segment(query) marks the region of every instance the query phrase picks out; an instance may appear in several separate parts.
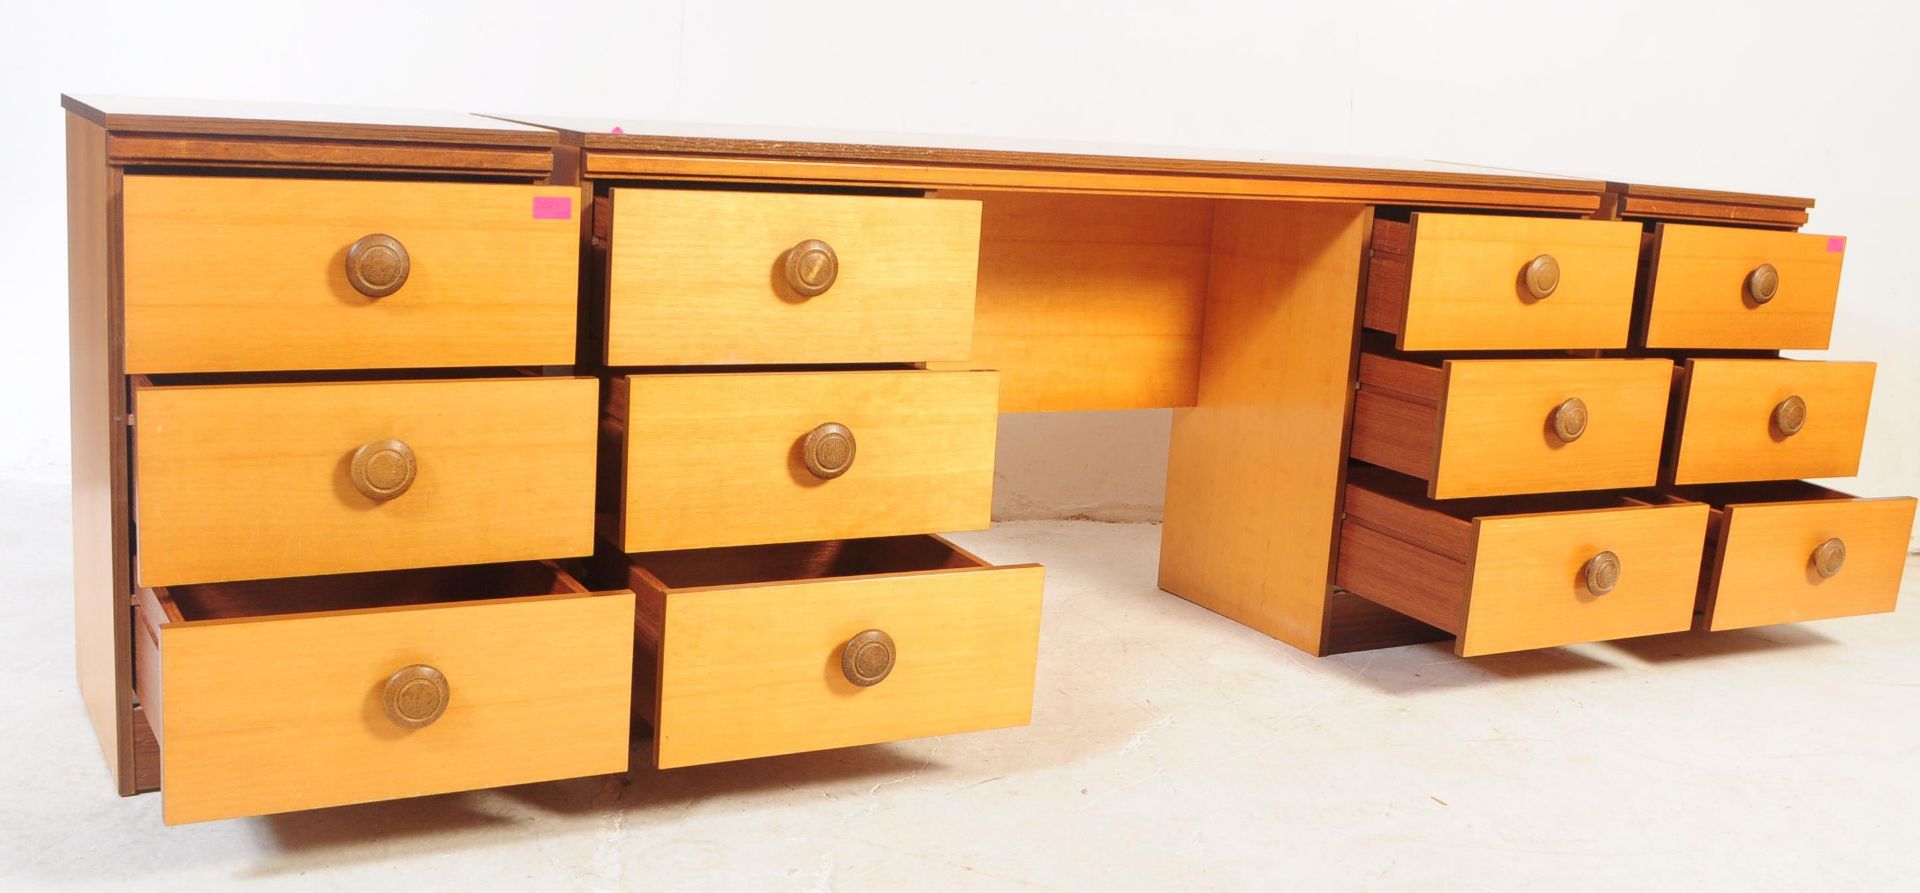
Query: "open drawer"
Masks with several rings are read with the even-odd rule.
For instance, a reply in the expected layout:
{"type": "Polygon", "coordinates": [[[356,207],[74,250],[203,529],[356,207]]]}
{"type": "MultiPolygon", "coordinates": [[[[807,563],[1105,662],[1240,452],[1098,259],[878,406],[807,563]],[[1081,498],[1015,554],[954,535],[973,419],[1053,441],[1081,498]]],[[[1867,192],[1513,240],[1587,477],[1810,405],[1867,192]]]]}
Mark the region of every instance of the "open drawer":
{"type": "Polygon", "coordinates": [[[636,627],[639,710],[655,726],[655,763],[668,768],[1026,724],[1031,714],[1043,578],[1040,565],[993,567],[938,536],[925,535],[619,555],[638,600],[636,627]]]}
{"type": "Polygon", "coordinates": [[[589,591],[552,563],[529,562],[146,589],[139,590],[135,637],[136,690],[161,746],[163,819],[176,824],[626,771],[629,751],[633,593],[589,591]]]}

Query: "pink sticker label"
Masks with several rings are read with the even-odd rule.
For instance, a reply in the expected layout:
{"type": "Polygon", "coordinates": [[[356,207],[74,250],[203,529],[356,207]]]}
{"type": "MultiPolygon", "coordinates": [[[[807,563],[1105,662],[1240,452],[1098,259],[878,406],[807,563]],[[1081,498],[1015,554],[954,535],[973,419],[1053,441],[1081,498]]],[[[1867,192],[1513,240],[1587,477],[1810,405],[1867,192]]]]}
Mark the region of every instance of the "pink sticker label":
{"type": "Polygon", "coordinates": [[[623,135],[624,131],[622,127],[616,126],[611,129],[611,134],[618,135],[623,135]]]}
{"type": "Polygon", "coordinates": [[[532,218],[538,220],[571,220],[573,201],[571,197],[536,196],[532,200],[532,218]]]}
{"type": "Polygon", "coordinates": [[[1839,253],[1844,252],[1846,245],[1846,237],[1842,236],[1829,236],[1827,242],[1827,251],[1830,253],[1839,253]]]}

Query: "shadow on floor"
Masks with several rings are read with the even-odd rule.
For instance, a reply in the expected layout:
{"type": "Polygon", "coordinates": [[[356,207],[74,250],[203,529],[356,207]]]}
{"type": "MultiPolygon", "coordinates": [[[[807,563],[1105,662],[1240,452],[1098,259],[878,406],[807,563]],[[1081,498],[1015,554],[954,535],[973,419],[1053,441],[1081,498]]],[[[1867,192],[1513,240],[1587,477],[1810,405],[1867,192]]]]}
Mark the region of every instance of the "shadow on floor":
{"type": "Polygon", "coordinates": [[[1451,640],[1331,656],[1319,659],[1318,663],[1385,694],[1403,695],[1527,679],[1571,675],[1614,668],[1612,664],[1575,650],[1555,648],[1463,659],[1454,654],[1451,640]]]}
{"type": "Polygon", "coordinates": [[[1826,646],[1836,644],[1834,639],[1804,626],[1774,626],[1708,633],[1687,632],[1620,640],[1608,643],[1612,647],[1650,663],[1661,664],[1674,662],[1707,659],[1782,650],[1826,646]]]}

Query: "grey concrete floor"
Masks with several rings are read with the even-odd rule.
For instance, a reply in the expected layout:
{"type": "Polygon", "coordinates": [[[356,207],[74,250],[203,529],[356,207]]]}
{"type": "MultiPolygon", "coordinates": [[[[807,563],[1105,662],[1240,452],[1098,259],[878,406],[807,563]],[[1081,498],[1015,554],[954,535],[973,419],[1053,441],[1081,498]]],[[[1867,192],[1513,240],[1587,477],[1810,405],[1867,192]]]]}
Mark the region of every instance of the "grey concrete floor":
{"type": "Polygon", "coordinates": [[[0,762],[7,772],[0,812],[0,889],[201,889],[232,884],[291,889],[1132,890],[1915,890],[1920,871],[1920,611],[1706,636],[1678,635],[1462,662],[1437,644],[1316,660],[1155,589],[1157,526],[1026,521],[956,538],[992,561],[1043,561],[1049,569],[1034,724],[1023,728],[666,772],[656,771],[166,829],[156,796],[115,797],[73,691],[64,488],[0,484],[4,699],[0,762]]]}

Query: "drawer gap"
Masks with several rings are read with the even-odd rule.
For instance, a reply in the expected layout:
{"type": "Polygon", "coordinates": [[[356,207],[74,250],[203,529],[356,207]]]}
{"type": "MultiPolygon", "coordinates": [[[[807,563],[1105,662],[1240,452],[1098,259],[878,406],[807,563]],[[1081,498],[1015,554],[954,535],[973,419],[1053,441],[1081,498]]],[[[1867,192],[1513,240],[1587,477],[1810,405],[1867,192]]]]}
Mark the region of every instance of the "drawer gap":
{"type": "Polygon", "coordinates": [[[507,598],[585,593],[589,591],[564,569],[552,562],[516,562],[512,563],[302,577],[163,587],[152,590],[154,601],[166,614],[168,622],[216,621],[283,615],[430,605],[507,598]]]}
{"type": "Polygon", "coordinates": [[[986,567],[986,563],[936,536],[919,535],[651,552],[631,556],[632,567],[651,578],[652,587],[644,580],[634,580],[636,588],[690,589],[717,586],[735,586],[801,580],[893,574],[986,567]]]}

